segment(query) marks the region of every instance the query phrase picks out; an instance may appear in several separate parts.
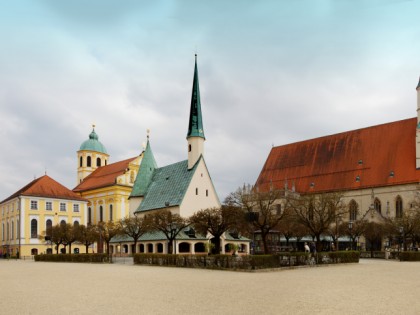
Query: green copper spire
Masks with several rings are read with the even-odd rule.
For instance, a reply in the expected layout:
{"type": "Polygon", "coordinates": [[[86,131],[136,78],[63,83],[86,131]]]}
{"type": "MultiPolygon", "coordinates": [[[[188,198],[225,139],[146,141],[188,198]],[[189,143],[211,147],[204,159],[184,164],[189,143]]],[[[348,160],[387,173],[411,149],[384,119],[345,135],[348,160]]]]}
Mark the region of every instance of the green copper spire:
{"type": "Polygon", "coordinates": [[[199,83],[198,77],[197,60],[197,53],[195,56],[195,64],[193,84],[192,91],[191,106],[190,111],[189,124],[187,138],[192,137],[200,137],[205,139],[203,127],[201,108],[200,98],[199,83]]]}
{"type": "Polygon", "coordinates": [[[130,197],[139,197],[144,196],[151,181],[154,171],[157,167],[157,165],[154,156],[150,147],[149,139],[148,138],[146,148],[143,153],[143,157],[140,165],[140,169],[135,180],[130,197]]]}

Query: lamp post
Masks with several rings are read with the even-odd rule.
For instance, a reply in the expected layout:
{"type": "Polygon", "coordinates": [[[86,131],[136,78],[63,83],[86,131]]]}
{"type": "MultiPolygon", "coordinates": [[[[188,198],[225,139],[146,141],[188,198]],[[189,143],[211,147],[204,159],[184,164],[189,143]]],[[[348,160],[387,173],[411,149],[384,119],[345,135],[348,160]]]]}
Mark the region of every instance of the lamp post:
{"type": "Polygon", "coordinates": [[[353,243],[352,234],[352,228],[353,222],[351,221],[348,222],[348,226],[350,233],[349,232],[350,236],[350,250],[354,250],[352,248],[352,241],[353,243]]]}
{"type": "MultiPolygon", "coordinates": [[[[404,230],[403,226],[400,226],[399,229],[399,231],[401,235],[401,239],[403,246],[402,251],[406,250],[405,249],[405,243],[404,230]]],[[[401,247],[401,243],[400,241],[400,245],[401,247]]]]}

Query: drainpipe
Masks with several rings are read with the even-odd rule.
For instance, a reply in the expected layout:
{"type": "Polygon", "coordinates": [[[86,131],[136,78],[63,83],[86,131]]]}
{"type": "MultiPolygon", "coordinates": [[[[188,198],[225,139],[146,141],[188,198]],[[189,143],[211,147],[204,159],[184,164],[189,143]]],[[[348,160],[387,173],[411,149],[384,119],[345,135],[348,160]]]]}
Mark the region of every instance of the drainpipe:
{"type": "Polygon", "coordinates": [[[18,200],[18,206],[19,218],[19,222],[18,239],[18,243],[19,259],[21,258],[21,199],[19,195],[18,200]]]}

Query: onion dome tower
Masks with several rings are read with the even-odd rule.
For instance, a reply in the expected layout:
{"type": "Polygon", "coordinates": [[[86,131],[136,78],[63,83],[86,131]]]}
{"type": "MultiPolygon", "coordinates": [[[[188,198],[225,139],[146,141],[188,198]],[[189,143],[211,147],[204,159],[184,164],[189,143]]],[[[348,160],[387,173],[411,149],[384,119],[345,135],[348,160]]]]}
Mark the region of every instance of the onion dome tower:
{"type": "Polygon", "coordinates": [[[89,135],[89,139],[83,142],[80,147],[79,151],[77,151],[78,167],[77,184],[81,183],[84,179],[99,167],[107,165],[108,163],[109,156],[104,145],[99,141],[99,138],[95,131],[95,125],[92,125],[93,129],[89,135]]]}

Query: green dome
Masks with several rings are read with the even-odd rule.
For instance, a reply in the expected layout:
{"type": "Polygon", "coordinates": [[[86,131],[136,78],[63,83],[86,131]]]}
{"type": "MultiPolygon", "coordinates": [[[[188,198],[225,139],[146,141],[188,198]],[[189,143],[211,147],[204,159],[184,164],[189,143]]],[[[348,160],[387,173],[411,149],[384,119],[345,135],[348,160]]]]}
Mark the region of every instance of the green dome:
{"type": "Polygon", "coordinates": [[[80,149],[81,150],[93,151],[102,153],[107,154],[107,151],[103,144],[98,140],[98,135],[96,134],[94,129],[93,129],[89,136],[89,139],[85,141],[81,144],[80,149]]]}

